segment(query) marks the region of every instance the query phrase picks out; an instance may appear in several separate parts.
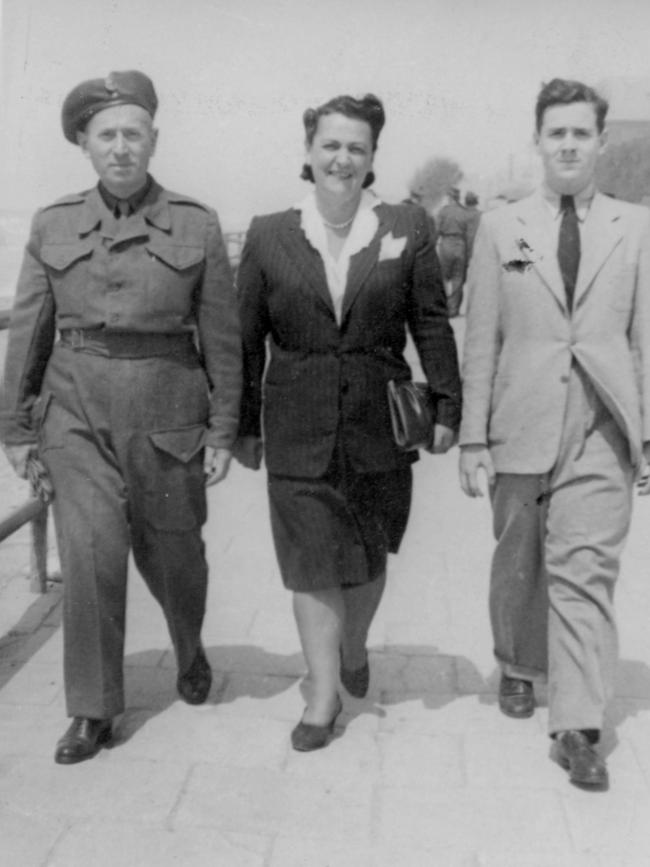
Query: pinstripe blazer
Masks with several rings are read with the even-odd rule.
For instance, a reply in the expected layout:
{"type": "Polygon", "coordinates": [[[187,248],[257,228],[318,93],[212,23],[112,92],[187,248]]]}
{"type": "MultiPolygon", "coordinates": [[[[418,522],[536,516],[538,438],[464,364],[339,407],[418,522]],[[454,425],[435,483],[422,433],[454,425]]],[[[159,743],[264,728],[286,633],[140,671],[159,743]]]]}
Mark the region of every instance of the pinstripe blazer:
{"type": "Polygon", "coordinates": [[[370,244],[351,257],[339,326],[336,319],[321,256],[307,241],[296,209],[252,219],[238,274],[245,370],[240,435],[261,435],[262,404],[266,464],[269,472],[297,477],[318,477],[327,470],[337,438],[341,440],[353,468],[359,472],[388,471],[416,459],[399,451],[393,441],[386,392],[390,378],[408,379],[411,372],[403,356],[407,326],[416,345],[425,375],[438,399],[438,421],[454,429],[460,422],[460,385],[455,341],[447,316],[445,295],[425,211],[414,206],[380,204],[376,208],[379,226],[370,244]],[[401,252],[390,259],[380,255],[383,241],[403,239],[401,252]],[[265,378],[267,336],[271,357],[265,378]]]}

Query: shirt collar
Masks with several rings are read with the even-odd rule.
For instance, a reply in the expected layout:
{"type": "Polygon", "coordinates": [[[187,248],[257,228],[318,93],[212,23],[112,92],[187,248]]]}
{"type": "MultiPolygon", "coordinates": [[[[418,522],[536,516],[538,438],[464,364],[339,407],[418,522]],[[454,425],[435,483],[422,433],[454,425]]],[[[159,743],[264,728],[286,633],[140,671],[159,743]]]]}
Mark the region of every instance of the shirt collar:
{"type": "MultiPolygon", "coordinates": [[[[374,237],[379,226],[379,220],[375,209],[382,203],[381,199],[369,191],[362,190],[360,201],[342,250],[341,258],[346,259],[368,246],[374,237]]],[[[308,240],[323,256],[327,246],[326,234],[324,223],[317,206],[315,190],[311,190],[303,200],[294,206],[301,214],[301,226],[308,240]]]]}
{"type": "MultiPolygon", "coordinates": [[[[580,222],[584,222],[587,216],[596,191],[594,183],[590,183],[589,185],[573,197],[575,205],[576,213],[580,222]]],[[[542,184],[542,195],[554,218],[557,219],[561,216],[561,194],[554,192],[548,185],[542,184]]]]}
{"type": "MultiPolygon", "coordinates": [[[[140,208],[147,196],[153,184],[153,179],[151,175],[147,174],[147,178],[145,184],[138,190],[125,200],[129,206],[129,214],[133,214],[140,208]]],[[[117,197],[108,190],[101,181],[98,184],[98,189],[103,201],[107,207],[115,216],[119,216],[118,202],[123,201],[117,197]]]]}

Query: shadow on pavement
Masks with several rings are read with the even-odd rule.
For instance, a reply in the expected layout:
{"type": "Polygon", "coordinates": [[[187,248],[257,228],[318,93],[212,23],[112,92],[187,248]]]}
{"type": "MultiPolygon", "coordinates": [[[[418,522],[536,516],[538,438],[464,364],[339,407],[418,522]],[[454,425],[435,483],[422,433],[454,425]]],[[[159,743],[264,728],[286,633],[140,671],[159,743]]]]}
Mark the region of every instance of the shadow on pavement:
{"type": "Polygon", "coordinates": [[[61,625],[62,613],[61,609],[62,591],[60,584],[48,585],[48,593],[37,595],[16,624],[0,637],[0,690],[4,687],[40,649],[52,636],[53,632],[61,625]]]}

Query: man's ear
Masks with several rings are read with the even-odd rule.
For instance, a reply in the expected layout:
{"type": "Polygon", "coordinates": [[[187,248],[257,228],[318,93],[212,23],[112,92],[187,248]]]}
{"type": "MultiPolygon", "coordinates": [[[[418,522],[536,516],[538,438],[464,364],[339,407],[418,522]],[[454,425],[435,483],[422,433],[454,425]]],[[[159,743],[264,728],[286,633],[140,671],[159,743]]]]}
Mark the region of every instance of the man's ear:
{"type": "Polygon", "coordinates": [[[606,149],[608,144],[609,138],[608,133],[608,129],[605,127],[599,136],[600,140],[600,153],[602,154],[606,149]]]}
{"type": "Polygon", "coordinates": [[[86,132],[77,131],[76,135],[78,144],[84,156],[88,157],[88,152],[87,145],[88,137],[86,132]]]}
{"type": "Polygon", "coordinates": [[[152,147],[151,154],[154,154],[157,146],[159,131],[157,128],[152,127],[151,133],[152,135],[152,147]]]}

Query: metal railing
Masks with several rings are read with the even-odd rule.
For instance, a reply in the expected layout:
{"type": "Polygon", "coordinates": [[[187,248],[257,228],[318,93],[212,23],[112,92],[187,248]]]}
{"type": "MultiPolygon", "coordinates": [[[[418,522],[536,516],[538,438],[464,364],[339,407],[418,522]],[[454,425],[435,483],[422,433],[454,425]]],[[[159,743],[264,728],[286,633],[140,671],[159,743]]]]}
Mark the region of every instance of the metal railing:
{"type": "MultiPolygon", "coordinates": [[[[30,522],[30,563],[29,574],[31,591],[37,593],[46,593],[48,577],[47,570],[47,542],[48,506],[39,498],[32,496],[22,505],[0,521],[0,543],[26,524],[30,522]]],[[[0,310],[0,330],[8,328],[10,310],[0,310]]]]}

